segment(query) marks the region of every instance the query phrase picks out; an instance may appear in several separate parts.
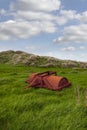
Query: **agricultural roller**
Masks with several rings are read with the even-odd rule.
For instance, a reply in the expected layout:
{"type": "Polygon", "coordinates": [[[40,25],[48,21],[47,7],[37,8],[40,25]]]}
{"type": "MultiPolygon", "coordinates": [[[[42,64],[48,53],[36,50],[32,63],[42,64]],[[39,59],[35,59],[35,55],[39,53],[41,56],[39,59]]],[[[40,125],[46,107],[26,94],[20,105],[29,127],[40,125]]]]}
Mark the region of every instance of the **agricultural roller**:
{"type": "Polygon", "coordinates": [[[28,80],[25,81],[30,84],[26,87],[25,88],[33,87],[38,88],[45,88],[53,90],[57,90],[55,91],[60,90],[67,87],[71,86],[71,84],[68,80],[67,78],[59,76],[57,76],[57,73],[52,71],[45,71],[47,72],[38,73],[34,73],[29,76],[28,80]]]}

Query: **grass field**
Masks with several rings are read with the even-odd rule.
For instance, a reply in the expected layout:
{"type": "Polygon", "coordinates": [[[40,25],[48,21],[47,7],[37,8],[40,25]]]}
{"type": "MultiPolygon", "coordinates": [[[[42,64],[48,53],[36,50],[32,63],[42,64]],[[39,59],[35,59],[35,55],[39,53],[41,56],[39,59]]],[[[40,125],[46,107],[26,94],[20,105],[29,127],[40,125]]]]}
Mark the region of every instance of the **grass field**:
{"type": "Polygon", "coordinates": [[[75,70],[71,69],[51,68],[40,68],[20,66],[4,65],[0,65],[0,130],[87,130],[87,70],[75,70]],[[72,84],[71,88],[64,89],[61,91],[53,91],[45,89],[40,88],[38,89],[30,88],[26,90],[24,90],[24,86],[26,86],[25,80],[26,80],[31,73],[35,72],[39,72],[46,71],[46,70],[50,70],[57,71],[57,74],[67,77],[72,84]]]}

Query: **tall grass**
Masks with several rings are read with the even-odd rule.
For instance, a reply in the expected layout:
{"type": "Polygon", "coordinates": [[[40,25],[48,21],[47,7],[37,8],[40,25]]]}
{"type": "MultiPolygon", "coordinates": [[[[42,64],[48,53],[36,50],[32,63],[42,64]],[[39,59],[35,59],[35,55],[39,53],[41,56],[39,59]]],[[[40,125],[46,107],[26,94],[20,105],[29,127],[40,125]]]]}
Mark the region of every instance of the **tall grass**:
{"type": "Polygon", "coordinates": [[[20,66],[4,65],[0,65],[0,130],[87,130],[87,70],[78,70],[77,72],[71,69],[51,68],[40,68],[32,67],[20,66]],[[64,89],[61,91],[53,91],[45,89],[40,88],[38,89],[30,88],[25,90],[24,88],[27,84],[26,85],[25,81],[32,72],[37,72],[48,71],[46,70],[57,71],[57,74],[63,76],[67,77],[72,84],[73,85],[69,88],[64,89]]]}

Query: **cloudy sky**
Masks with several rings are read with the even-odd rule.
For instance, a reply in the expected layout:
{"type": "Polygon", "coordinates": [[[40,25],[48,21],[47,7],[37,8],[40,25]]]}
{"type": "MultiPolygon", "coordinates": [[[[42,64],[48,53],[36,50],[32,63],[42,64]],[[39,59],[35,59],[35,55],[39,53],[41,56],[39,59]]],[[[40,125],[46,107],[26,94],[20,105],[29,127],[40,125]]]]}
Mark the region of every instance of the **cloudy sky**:
{"type": "Polygon", "coordinates": [[[69,59],[81,61],[87,61],[87,0],[0,0],[0,51],[11,50],[20,50],[40,55],[46,55],[56,57],[62,59],[69,59]]]}

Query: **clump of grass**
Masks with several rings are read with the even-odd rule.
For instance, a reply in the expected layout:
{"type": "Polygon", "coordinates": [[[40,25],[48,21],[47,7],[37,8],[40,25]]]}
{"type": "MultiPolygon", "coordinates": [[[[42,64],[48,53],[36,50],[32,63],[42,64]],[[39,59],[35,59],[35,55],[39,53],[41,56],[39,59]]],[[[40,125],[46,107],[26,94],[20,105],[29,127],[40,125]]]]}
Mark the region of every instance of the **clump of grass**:
{"type": "Polygon", "coordinates": [[[81,104],[81,94],[79,84],[76,88],[75,86],[76,96],[76,100],[77,104],[76,102],[77,105],[81,104]]]}
{"type": "Polygon", "coordinates": [[[85,103],[87,109],[87,90],[86,88],[85,95],[85,103]]]}

